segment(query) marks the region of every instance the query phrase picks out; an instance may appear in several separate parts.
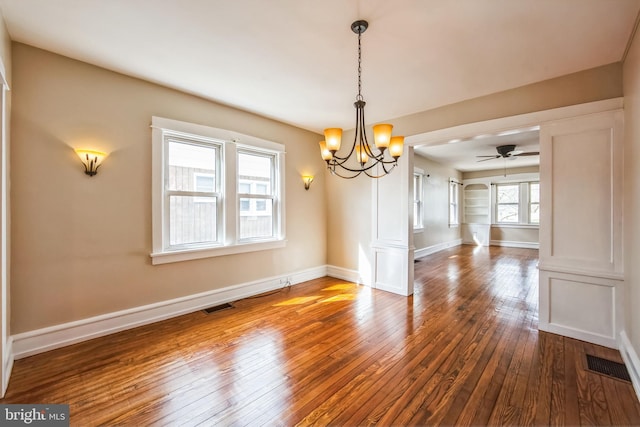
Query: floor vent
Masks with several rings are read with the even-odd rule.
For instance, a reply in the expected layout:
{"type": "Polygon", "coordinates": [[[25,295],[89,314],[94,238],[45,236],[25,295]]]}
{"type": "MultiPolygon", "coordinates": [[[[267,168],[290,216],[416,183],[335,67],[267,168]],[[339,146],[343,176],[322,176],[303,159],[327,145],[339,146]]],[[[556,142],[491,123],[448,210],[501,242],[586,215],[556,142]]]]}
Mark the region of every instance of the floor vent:
{"type": "Polygon", "coordinates": [[[224,304],[219,305],[203,309],[203,310],[206,314],[210,314],[215,312],[232,308],[234,308],[232,304],[228,303],[224,303],[224,304]]]}
{"type": "Polygon", "coordinates": [[[624,364],[609,360],[586,354],[587,358],[588,369],[594,372],[625,381],[631,382],[631,379],[627,370],[624,364]]]}

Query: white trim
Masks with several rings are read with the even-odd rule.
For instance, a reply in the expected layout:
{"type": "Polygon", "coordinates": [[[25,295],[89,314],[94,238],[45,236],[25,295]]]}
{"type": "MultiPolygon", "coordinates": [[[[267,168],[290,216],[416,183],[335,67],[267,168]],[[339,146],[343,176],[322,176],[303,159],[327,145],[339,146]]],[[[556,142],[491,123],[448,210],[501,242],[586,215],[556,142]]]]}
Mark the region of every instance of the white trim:
{"type": "Polygon", "coordinates": [[[13,358],[18,359],[98,337],[167,319],[196,311],[204,308],[229,302],[281,288],[287,284],[295,285],[307,281],[327,276],[327,266],[320,266],[296,272],[272,277],[178,298],[71,322],[13,335],[13,358]]]}
{"type": "Polygon", "coordinates": [[[8,386],[14,363],[13,342],[13,337],[9,336],[5,344],[6,348],[5,353],[5,359],[3,362],[3,375],[1,387],[2,387],[2,398],[5,394],[8,386]]]}
{"type": "Polygon", "coordinates": [[[242,243],[230,246],[210,247],[198,249],[193,249],[174,251],[169,251],[149,254],[154,265],[192,260],[218,256],[243,253],[281,248],[286,246],[287,240],[272,240],[263,242],[242,243]]]}
{"type": "Polygon", "coordinates": [[[625,331],[621,331],[620,336],[620,352],[630,375],[635,392],[638,399],[640,402],[640,360],[625,331]]]}
{"type": "Polygon", "coordinates": [[[370,286],[370,284],[364,282],[365,281],[358,271],[336,266],[328,265],[326,273],[327,276],[359,284],[370,286]]]}
{"type": "Polygon", "coordinates": [[[538,264],[539,271],[540,270],[561,273],[572,274],[591,277],[614,280],[620,281],[624,281],[624,274],[620,273],[606,272],[599,270],[594,270],[584,269],[553,264],[545,261],[540,260],[538,264]]]}
{"type": "Polygon", "coordinates": [[[540,111],[513,116],[498,118],[485,121],[470,123],[409,136],[405,138],[405,145],[409,146],[424,145],[437,145],[455,138],[463,139],[486,133],[498,133],[524,127],[540,126],[542,123],[594,113],[623,109],[623,97],[604,100],[540,111]]]}
{"type": "Polygon", "coordinates": [[[615,338],[591,332],[589,332],[567,326],[548,323],[540,322],[539,326],[539,330],[556,334],[599,345],[614,349],[618,348],[615,338]]]}
{"type": "Polygon", "coordinates": [[[507,247],[520,248],[539,249],[539,242],[523,242],[517,241],[495,240],[490,240],[490,246],[498,246],[507,247]]]}
{"type": "Polygon", "coordinates": [[[414,259],[417,259],[452,247],[460,246],[462,243],[462,239],[457,239],[455,240],[441,243],[423,248],[415,250],[414,259]]]}

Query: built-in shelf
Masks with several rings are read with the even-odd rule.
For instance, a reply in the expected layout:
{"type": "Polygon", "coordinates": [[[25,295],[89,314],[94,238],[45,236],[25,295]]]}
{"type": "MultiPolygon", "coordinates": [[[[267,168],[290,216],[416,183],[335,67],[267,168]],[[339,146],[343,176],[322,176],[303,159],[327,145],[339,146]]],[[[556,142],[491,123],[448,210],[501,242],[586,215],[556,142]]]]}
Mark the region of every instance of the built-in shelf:
{"type": "Polygon", "coordinates": [[[470,184],[465,187],[463,192],[464,212],[464,223],[471,224],[490,224],[490,194],[488,186],[484,184],[470,184]]]}

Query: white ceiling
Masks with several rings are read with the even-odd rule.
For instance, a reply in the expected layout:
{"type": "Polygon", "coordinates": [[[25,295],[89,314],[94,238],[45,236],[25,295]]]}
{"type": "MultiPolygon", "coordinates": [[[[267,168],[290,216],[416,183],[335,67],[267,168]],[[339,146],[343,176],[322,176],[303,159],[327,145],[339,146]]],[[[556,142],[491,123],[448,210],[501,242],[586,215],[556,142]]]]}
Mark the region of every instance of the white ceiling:
{"type": "Polygon", "coordinates": [[[353,128],[355,120],[353,104],[356,95],[357,37],[349,27],[354,20],[366,18],[371,26],[362,36],[363,84],[367,122],[374,123],[622,60],[640,8],[638,0],[269,0],[0,0],[0,4],[11,39],[256,113],[320,133],[326,127],[353,128]]]}
{"type": "Polygon", "coordinates": [[[415,147],[415,153],[464,172],[469,171],[523,167],[539,165],[539,155],[503,158],[486,160],[477,156],[497,155],[497,147],[503,145],[516,145],[515,151],[530,152],[539,152],[539,130],[536,128],[516,129],[493,135],[479,135],[475,137],[462,140],[458,139],[450,140],[438,145],[422,146],[415,147]]]}

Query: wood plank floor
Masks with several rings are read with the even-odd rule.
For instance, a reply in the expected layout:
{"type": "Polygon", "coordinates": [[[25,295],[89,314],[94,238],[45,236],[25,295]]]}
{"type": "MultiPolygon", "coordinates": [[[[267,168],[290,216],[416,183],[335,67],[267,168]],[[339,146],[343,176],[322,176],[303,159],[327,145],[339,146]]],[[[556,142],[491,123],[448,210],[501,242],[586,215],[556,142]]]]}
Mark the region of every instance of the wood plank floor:
{"type": "Polygon", "coordinates": [[[585,353],[622,362],[617,351],[538,331],[537,250],[462,246],[426,257],[415,264],[416,292],[409,299],[330,278],[318,279],[271,294],[235,302],[235,308],[210,314],[198,312],[16,361],[7,395],[0,403],[70,403],[71,424],[81,426],[106,425],[265,425],[269,426],[354,425],[411,426],[434,425],[640,425],[640,407],[631,384],[587,371],[585,353]]]}

